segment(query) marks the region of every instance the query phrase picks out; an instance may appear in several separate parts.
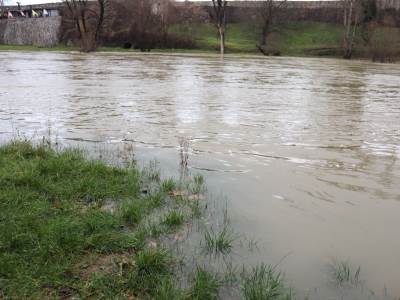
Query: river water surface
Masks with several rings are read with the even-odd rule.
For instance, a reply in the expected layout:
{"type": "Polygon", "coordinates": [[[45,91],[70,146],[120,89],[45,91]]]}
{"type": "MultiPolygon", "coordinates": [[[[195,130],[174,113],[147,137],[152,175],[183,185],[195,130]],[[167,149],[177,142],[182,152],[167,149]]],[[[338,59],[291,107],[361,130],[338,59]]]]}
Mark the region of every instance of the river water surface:
{"type": "Polygon", "coordinates": [[[297,294],[322,299],[340,299],[327,284],[326,266],[332,259],[347,260],[356,266],[361,266],[361,276],[368,289],[400,298],[400,66],[328,59],[238,57],[197,56],[125,54],[32,53],[2,52],[0,58],[0,139],[4,141],[17,134],[33,137],[47,135],[49,130],[65,144],[89,143],[119,144],[132,143],[138,161],[158,160],[163,168],[173,175],[178,172],[178,149],[180,139],[185,138],[190,141],[189,165],[192,171],[204,174],[210,191],[217,195],[224,195],[228,201],[236,230],[259,241],[260,249],[252,259],[272,264],[287,256],[279,265],[297,294]]]}

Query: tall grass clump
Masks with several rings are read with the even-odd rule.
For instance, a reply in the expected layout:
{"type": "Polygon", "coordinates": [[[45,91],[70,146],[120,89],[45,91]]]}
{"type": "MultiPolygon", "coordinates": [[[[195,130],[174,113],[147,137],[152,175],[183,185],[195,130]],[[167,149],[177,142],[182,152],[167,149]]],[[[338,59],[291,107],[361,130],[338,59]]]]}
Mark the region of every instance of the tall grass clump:
{"type": "Polygon", "coordinates": [[[288,300],[292,299],[291,293],[286,291],[284,284],[283,277],[282,273],[276,272],[273,267],[262,264],[261,265],[254,267],[249,271],[244,270],[242,276],[242,283],[241,290],[243,298],[247,300],[288,300]]]}
{"type": "Polygon", "coordinates": [[[121,205],[121,206],[120,210],[122,219],[129,225],[135,225],[137,224],[146,216],[148,209],[145,202],[142,200],[125,200],[121,205]]]}
{"type": "Polygon", "coordinates": [[[189,299],[198,300],[214,300],[219,299],[219,290],[222,285],[222,281],[214,274],[205,270],[205,269],[198,267],[195,272],[192,279],[192,286],[189,293],[189,299]]]}
{"type": "Polygon", "coordinates": [[[206,190],[204,183],[204,177],[201,175],[198,174],[194,176],[192,181],[190,185],[190,189],[193,194],[200,194],[205,192],[206,190]]]}
{"type": "Polygon", "coordinates": [[[155,295],[157,291],[159,283],[169,278],[172,274],[172,267],[173,262],[170,253],[165,249],[151,249],[146,249],[136,254],[134,258],[135,268],[129,279],[128,285],[131,290],[139,292],[139,294],[144,294],[155,295]]]}
{"type": "Polygon", "coordinates": [[[157,300],[182,300],[187,299],[184,294],[183,291],[176,287],[176,286],[173,281],[169,278],[162,280],[159,284],[155,296],[154,294],[154,299],[157,300]]]}
{"type": "Polygon", "coordinates": [[[361,283],[360,276],[361,268],[359,265],[357,268],[353,268],[348,261],[338,261],[334,260],[329,266],[330,272],[333,280],[336,285],[339,286],[343,287],[348,286],[357,286],[361,283]]]}
{"type": "Polygon", "coordinates": [[[206,229],[204,233],[204,239],[203,248],[207,253],[216,255],[220,254],[225,255],[230,253],[233,247],[233,244],[236,238],[232,232],[228,227],[229,226],[225,226],[220,230],[216,232],[212,229],[206,229]]]}
{"type": "Polygon", "coordinates": [[[175,210],[170,210],[164,218],[162,222],[167,228],[172,229],[176,229],[183,225],[185,221],[185,217],[183,213],[179,211],[175,210]]]}
{"type": "Polygon", "coordinates": [[[163,181],[162,180],[161,187],[162,191],[167,192],[165,193],[170,193],[174,191],[175,190],[177,185],[174,179],[172,178],[170,178],[163,181]]]}

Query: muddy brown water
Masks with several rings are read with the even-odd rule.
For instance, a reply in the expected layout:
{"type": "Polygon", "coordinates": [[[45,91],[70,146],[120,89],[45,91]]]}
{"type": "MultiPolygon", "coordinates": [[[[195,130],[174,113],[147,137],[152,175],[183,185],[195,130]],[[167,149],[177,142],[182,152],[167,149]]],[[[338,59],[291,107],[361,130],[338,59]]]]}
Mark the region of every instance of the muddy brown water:
{"type": "Polygon", "coordinates": [[[388,65],[330,59],[274,58],[228,56],[224,59],[210,55],[104,54],[1,52],[0,59],[0,139],[4,141],[17,134],[29,137],[39,137],[50,133],[65,144],[90,143],[117,144],[130,143],[134,148],[136,159],[143,162],[156,158],[170,175],[178,172],[178,145],[181,138],[190,139],[190,171],[204,173],[210,192],[227,198],[236,230],[259,241],[259,250],[249,260],[275,263],[287,255],[280,265],[288,281],[298,295],[322,299],[338,299],[343,296],[328,284],[326,265],[334,258],[348,261],[361,268],[361,277],[365,282],[366,289],[400,298],[400,65],[388,65]]]}

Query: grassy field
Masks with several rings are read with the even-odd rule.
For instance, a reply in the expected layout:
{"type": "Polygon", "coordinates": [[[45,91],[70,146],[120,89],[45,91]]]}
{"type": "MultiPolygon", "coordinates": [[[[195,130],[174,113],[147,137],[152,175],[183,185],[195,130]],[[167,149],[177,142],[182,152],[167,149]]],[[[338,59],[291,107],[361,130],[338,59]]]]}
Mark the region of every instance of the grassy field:
{"type": "MultiPolygon", "coordinates": [[[[294,55],[298,56],[311,55],[312,49],[331,48],[338,48],[340,45],[342,30],[341,26],[327,23],[305,22],[289,23],[276,28],[270,36],[268,42],[268,46],[279,50],[282,55],[294,55]]],[[[227,28],[226,41],[227,51],[231,53],[258,53],[257,44],[259,44],[261,34],[261,30],[258,25],[250,23],[238,23],[236,24],[229,24],[227,28]]],[[[208,24],[202,24],[190,27],[185,27],[175,26],[171,28],[171,32],[194,37],[197,44],[200,49],[217,51],[219,44],[214,25],[208,24]]]]}
{"type": "MultiPolygon", "coordinates": [[[[270,267],[263,265],[253,268],[245,268],[234,278],[225,276],[223,272],[214,273],[198,262],[200,255],[194,256],[195,263],[184,279],[180,270],[185,266],[185,260],[174,252],[162,240],[176,240],[176,234],[196,220],[202,220],[208,202],[201,196],[204,191],[203,178],[197,175],[183,185],[172,179],[161,180],[158,171],[153,167],[139,170],[133,162],[122,168],[111,166],[101,161],[86,159],[81,151],[74,150],[54,151],[45,143],[34,146],[28,141],[19,141],[0,146],[0,299],[195,299],[199,300],[218,299],[221,288],[232,288],[237,291],[242,299],[291,299],[291,295],[285,287],[282,275],[270,267]]],[[[229,255],[235,239],[230,230],[206,229],[201,248],[204,255],[229,255]]]]}

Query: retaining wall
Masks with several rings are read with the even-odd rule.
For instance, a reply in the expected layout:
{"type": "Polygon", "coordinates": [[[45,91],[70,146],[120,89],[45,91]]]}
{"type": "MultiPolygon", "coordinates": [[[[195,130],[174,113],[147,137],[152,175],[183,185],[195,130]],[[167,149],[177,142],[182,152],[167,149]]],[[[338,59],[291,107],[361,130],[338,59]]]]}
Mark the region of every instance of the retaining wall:
{"type": "Polygon", "coordinates": [[[56,46],[59,42],[60,37],[61,17],[48,17],[44,18],[20,18],[0,20],[0,43],[8,45],[32,45],[40,47],[51,47],[56,46]]]}

